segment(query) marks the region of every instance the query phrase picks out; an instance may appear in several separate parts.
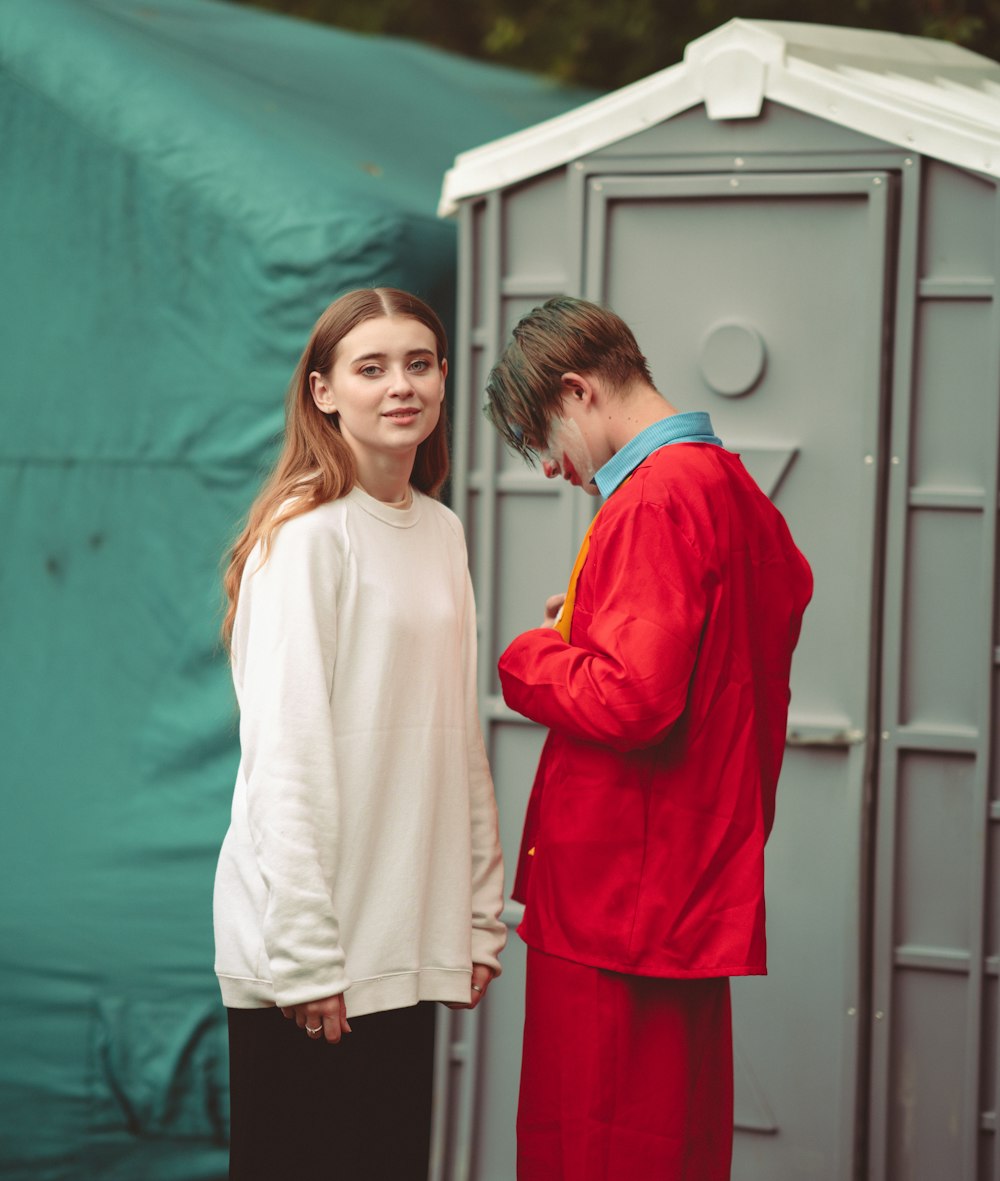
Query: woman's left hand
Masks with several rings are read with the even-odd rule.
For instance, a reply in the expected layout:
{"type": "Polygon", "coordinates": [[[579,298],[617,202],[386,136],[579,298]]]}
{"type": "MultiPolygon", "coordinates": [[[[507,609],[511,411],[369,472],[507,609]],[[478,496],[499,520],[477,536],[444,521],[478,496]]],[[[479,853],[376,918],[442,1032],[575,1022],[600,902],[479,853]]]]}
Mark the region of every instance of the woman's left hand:
{"type": "Polygon", "coordinates": [[[475,1009],[482,1000],[494,975],[494,970],[489,966],[482,964],[473,964],[469,1003],[445,1002],[450,1009],[475,1009]]]}

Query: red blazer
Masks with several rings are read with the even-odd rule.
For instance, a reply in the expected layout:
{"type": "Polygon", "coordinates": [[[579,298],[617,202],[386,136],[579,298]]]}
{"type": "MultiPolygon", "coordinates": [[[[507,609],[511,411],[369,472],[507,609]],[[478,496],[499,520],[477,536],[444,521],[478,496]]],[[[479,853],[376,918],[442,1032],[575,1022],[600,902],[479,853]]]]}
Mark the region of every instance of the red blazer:
{"type": "Polygon", "coordinates": [[[746,472],[738,456],[715,445],[677,443],[656,450],[605,503],[591,533],[589,554],[580,576],[569,644],[553,628],[534,629],[516,638],[498,665],[505,699],[512,708],[550,729],[532,790],[513,896],[527,905],[519,933],[531,947],[581,963],[633,974],[667,977],[711,977],[766,972],[763,849],[774,818],[775,792],[785,744],[791,658],[813,582],[809,566],[794,544],[783,518],[746,472]]]}

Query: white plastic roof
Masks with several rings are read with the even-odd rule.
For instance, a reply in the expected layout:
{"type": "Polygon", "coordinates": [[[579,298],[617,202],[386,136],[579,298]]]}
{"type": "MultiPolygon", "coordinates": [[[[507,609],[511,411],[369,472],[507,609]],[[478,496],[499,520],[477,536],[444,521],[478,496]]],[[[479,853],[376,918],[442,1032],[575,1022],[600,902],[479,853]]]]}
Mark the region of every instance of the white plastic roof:
{"type": "Polygon", "coordinates": [[[501,188],[559,166],[672,117],[704,101],[710,119],[757,118],[765,98],[901,147],[979,172],[1000,176],[1000,64],[947,42],[883,32],[796,23],[734,19],[687,45],[682,62],[555,118],[457,156],[445,177],[438,213],[445,216],[455,212],[461,199],[501,188]]]}

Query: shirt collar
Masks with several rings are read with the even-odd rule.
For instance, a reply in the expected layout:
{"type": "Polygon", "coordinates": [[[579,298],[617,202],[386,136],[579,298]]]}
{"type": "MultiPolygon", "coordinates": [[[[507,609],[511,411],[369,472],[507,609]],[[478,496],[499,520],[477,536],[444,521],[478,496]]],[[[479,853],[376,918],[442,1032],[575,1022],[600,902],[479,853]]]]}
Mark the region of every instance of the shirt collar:
{"type": "Polygon", "coordinates": [[[634,470],[656,450],[665,445],[682,442],[695,442],[721,446],[723,441],[714,433],[709,414],[705,412],[695,411],[674,414],[656,422],[643,430],[632,439],[598,470],[593,481],[603,497],[608,498],[634,470]]]}

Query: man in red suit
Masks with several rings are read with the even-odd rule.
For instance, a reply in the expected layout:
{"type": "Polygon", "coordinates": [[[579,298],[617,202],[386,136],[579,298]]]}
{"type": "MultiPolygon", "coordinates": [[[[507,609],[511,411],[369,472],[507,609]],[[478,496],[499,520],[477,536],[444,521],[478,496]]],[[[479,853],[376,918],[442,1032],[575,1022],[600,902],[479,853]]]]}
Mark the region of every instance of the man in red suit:
{"type": "Polygon", "coordinates": [[[499,661],[504,698],[512,708],[549,729],[531,796],[513,896],[526,904],[519,932],[528,946],[527,993],[518,1129],[518,1181],[720,1181],[729,1177],[732,1147],[732,1043],[728,976],[765,973],[764,846],[771,828],[787,718],[791,659],[812,587],[811,573],[780,514],[717,436],[706,413],[679,413],[656,388],[634,337],[620,317],[591,303],[562,296],[525,316],[488,380],[488,414],[506,442],[527,456],[541,456],[544,471],[606,498],[581,549],[568,591],[547,603],[545,625],[517,637],[499,661]]]}

